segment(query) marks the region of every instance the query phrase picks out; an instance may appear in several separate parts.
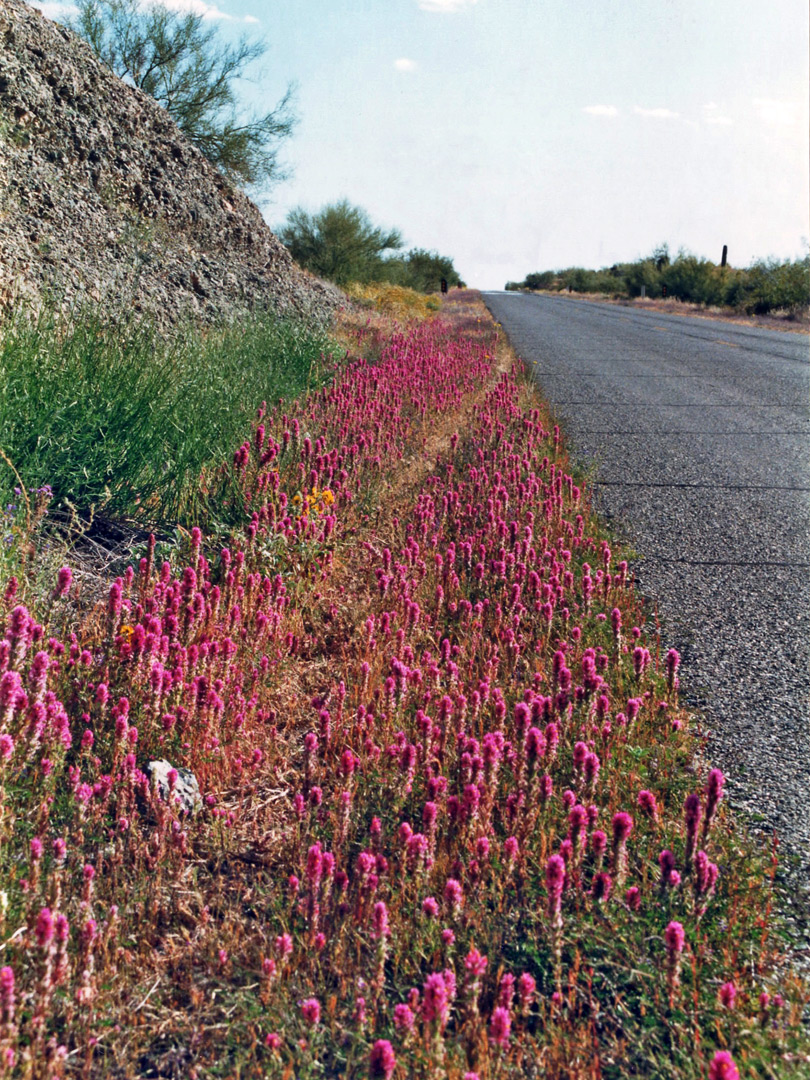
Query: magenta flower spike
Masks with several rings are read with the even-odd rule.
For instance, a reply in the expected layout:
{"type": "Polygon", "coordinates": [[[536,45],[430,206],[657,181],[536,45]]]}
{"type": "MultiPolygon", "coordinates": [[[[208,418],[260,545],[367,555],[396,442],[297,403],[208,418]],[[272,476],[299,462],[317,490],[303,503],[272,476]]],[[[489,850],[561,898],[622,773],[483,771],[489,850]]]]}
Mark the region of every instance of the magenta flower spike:
{"type": "Polygon", "coordinates": [[[701,842],[705,843],[718,806],[723,796],[725,781],[725,777],[721,770],[715,768],[710,771],[705,790],[706,806],[701,837],[701,842]]]}
{"type": "Polygon", "coordinates": [[[684,816],[686,827],[686,844],[684,864],[687,874],[691,867],[697,842],[698,830],[703,812],[699,794],[693,793],[686,797],[684,804],[684,816]]]}
{"type": "Polygon", "coordinates": [[[634,826],[633,818],[629,813],[622,811],[615,814],[612,821],[613,836],[611,869],[616,881],[617,888],[623,886],[627,870],[627,855],[626,844],[634,826]]]}
{"type": "Polygon", "coordinates": [[[390,1080],[396,1068],[396,1056],[390,1042],[380,1038],[373,1044],[369,1058],[369,1077],[373,1080],[390,1080]]]}
{"type": "Polygon", "coordinates": [[[320,1021],[320,1004],[317,998],[311,998],[304,1000],[301,1004],[301,1010],[303,1019],[310,1027],[314,1027],[318,1025],[320,1021]]]}
{"type": "Polygon", "coordinates": [[[643,790],[639,792],[637,803],[640,810],[644,815],[654,822],[658,821],[658,810],[656,797],[650,790],[643,790]]]}
{"type": "Polygon", "coordinates": [[[489,1030],[489,1037],[491,1042],[500,1048],[504,1048],[508,1045],[509,1041],[511,1025],[511,1017],[508,1009],[502,1006],[496,1006],[491,1015],[489,1030]]]}
{"type": "Polygon", "coordinates": [[[666,961],[667,981],[670,1006],[672,1008],[680,981],[680,972],[681,956],[683,952],[685,943],[685,933],[682,924],[676,921],[671,921],[666,928],[664,935],[666,950],[666,961]]]}
{"type": "Polygon", "coordinates": [[[709,1066],[709,1071],[708,1076],[709,1080],[740,1080],[740,1075],[735,1063],[729,1052],[725,1051],[718,1051],[714,1056],[709,1066]]]}

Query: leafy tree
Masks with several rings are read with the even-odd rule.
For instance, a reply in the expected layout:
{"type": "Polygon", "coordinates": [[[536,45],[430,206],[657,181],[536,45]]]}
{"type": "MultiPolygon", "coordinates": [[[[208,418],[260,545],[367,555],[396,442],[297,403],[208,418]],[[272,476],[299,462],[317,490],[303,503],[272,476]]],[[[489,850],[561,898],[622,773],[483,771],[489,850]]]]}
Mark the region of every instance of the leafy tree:
{"type": "Polygon", "coordinates": [[[298,264],[319,276],[343,285],[353,281],[364,282],[385,279],[385,261],[382,256],[385,252],[401,249],[403,241],[400,233],[397,229],[385,230],[373,225],[366,211],[344,199],[325,206],[313,215],[299,207],[291,210],[285,223],[278,231],[278,235],[298,264]]]}
{"type": "Polygon", "coordinates": [[[289,88],[273,110],[263,115],[247,115],[239,108],[233,82],[243,76],[246,67],[266,52],[265,42],[242,39],[235,46],[217,42],[215,25],[206,25],[202,14],[173,12],[160,5],[146,6],[139,0],[78,0],[78,12],[70,26],[87,40],[97,55],[121,78],[152,96],[170,115],[184,133],[232,183],[267,186],[285,177],[278,161],[279,144],[291,134],[296,120],[292,110],[293,86],[289,88]]]}

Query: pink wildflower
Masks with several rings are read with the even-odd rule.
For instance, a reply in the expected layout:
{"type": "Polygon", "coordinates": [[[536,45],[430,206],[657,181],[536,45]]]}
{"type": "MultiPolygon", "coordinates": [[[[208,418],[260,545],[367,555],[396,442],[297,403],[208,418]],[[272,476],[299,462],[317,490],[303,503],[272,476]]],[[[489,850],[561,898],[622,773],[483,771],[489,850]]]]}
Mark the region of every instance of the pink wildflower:
{"type": "Polygon", "coordinates": [[[510,872],[513,869],[519,853],[519,843],[515,836],[509,836],[504,840],[503,847],[504,859],[510,872]]]}
{"type": "Polygon", "coordinates": [[[709,1067],[709,1080],[739,1080],[739,1072],[730,1054],[726,1051],[718,1051],[713,1058],[709,1067]]]}
{"type": "Polygon", "coordinates": [[[677,680],[677,671],[680,664],[680,654],[673,648],[668,651],[665,662],[667,681],[670,691],[678,689],[677,680]]]}
{"type": "Polygon", "coordinates": [[[358,996],[355,1000],[355,1004],[353,1012],[353,1019],[356,1024],[362,1028],[366,1021],[366,999],[362,996],[358,996]]]}
{"type": "Polygon", "coordinates": [[[654,794],[650,791],[646,790],[639,791],[637,802],[640,810],[654,822],[658,820],[658,813],[657,802],[654,794]]]}
{"type": "Polygon", "coordinates": [[[598,903],[606,902],[609,898],[612,890],[612,881],[610,875],[604,872],[599,872],[594,879],[592,889],[592,898],[598,903]]]}
{"type": "Polygon", "coordinates": [[[626,842],[633,829],[634,823],[632,816],[625,812],[618,812],[613,817],[612,823],[613,831],[612,858],[611,869],[616,878],[616,882],[619,887],[623,886],[627,868],[627,861],[626,842]]]}
{"type": "Polygon", "coordinates": [[[640,889],[636,886],[632,886],[625,892],[625,902],[632,911],[637,912],[641,906],[641,894],[640,889]]]}
{"type": "Polygon", "coordinates": [[[306,1023],[314,1027],[320,1022],[320,1004],[317,998],[305,999],[301,1004],[302,1015],[306,1023]]]}
{"type": "Polygon", "coordinates": [[[497,1006],[493,1011],[490,1021],[489,1033],[490,1041],[496,1045],[502,1047],[508,1046],[511,1024],[511,1019],[509,1011],[505,1008],[501,1006],[497,1006]]]}
{"type": "Polygon", "coordinates": [[[514,996],[515,976],[511,973],[507,972],[503,974],[498,991],[497,1003],[508,1010],[511,1010],[514,996]]]}
{"type": "Polygon", "coordinates": [[[383,901],[379,901],[374,905],[373,918],[373,927],[372,936],[376,939],[380,940],[390,935],[390,929],[388,919],[388,913],[386,905],[383,901]]]}
{"type": "Polygon", "coordinates": [[[446,1025],[449,1015],[449,998],[447,986],[443,975],[439,973],[430,974],[424,985],[421,1009],[423,1020],[429,1024],[437,1024],[440,1030],[446,1025]]]}
{"type": "Polygon", "coordinates": [[[13,1023],[15,1011],[15,978],[13,969],[5,965],[0,971],[0,1019],[7,1028],[13,1023]]]}
{"type": "Polygon", "coordinates": [[[518,978],[518,994],[521,1010],[525,1015],[533,1004],[536,992],[536,982],[533,976],[529,973],[525,972],[518,978]]]}
{"type": "Polygon", "coordinates": [[[737,993],[734,983],[729,981],[721,985],[719,992],[720,1003],[726,1008],[730,1010],[734,1009],[737,993]]]}
{"type": "Polygon", "coordinates": [[[444,893],[444,898],[445,902],[449,907],[454,917],[459,917],[464,899],[463,890],[461,885],[456,879],[450,878],[446,883],[444,893]]]}
{"type": "Polygon", "coordinates": [[[37,918],[35,926],[35,934],[39,947],[44,949],[49,945],[53,938],[54,934],[54,923],[52,914],[49,908],[46,907],[41,910],[37,918]]]}
{"type": "Polygon", "coordinates": [[[476,949],[472,948],[465,959],[465,968],[471,977],[477,980],[483,976],[486,970],[488,962],[487,957],[483,955],[476,949]]]}
{"type": "Polygon", "coordinates": [[[673,853],[668,849],[663,849],[660,853],[658,858],[659,866],[661,871],[660,884],[665,887],[669,884],[670,873],[674,869],[675,863],[675,859],[673,853]]]}
{"type": "Polygon", "coordinates": [[[396,1029],[402,1031],[408,1031],[412,1028],[415,1021],[415,1015],[409,1005],[403,1003],[395,1006],[393,1017],[396,1029]]]}
{"type": "Polygon", "coordinates": [[[565,878],[565,863],[561,855],[553,855],[547,860],[545,876],[548,899],[548,907],[549,915],[553,918],[559,914],[562,894],[565,878]]]}
{"type": "Polygon", "coordinates": [[[70,589],[72,584],[73,576],[71,568],[65,564],[58,572],[57,577],[57,582],[55,590],[55,597],[60,598],[66,596],[70,589]]]}
{"type": "Polygon", "coordinates": [[[607,837],[603,830],[596,830],[592,833],[590,843],[591,849],[599,865],[606,850],[607,844],[607,837]]]}
{"type": "Polygon", "coordinates": [[[699,850],[695,858],[695,891],[697,896],[703,895],[708,896],[714,887],[718,876],[718,867],[710,861],[708,857],[704,851],[699,850]]]}
{"type": "Polygon", "coordinates": [[[712,769],[709,774],[705,790],[706,800],[706,808],[701,838],[704,843],[707,837],[719,803],[723,796],[725,777],[720,769],[712,769]]]}
{"type": "Polygon", "coordinates": [[[275,949],[278,956],[284,959],[291,955],[293,950],[293,942],[292,938],[289,934],[285,933],[276,937],[275,942],[275,949]]]}
{"type": "Polygon", "coordinates": [[[685,933],[682,924],[676,921],[671,921],[666,928],[664,936],[667,953],[666,965],[670,1007],[672,1007],[680,978],[680,971],[681,955],[683,951],[685,942],[685,933]]]}
{"type": "Polygon", "coordinates": [[[369,1076],[375,1080],[390,1080],[396,1068],[396,1057],[390,1041],[379,1039],[373,1045],[369,1059],[369,1076]]]}
{"type": "Polygon", "coordinates": [[[687,832],[685,857],[684,864],[687,871],[690,869],[696,846],[698,829],[702,813],[700,797],[697,793],[690,793],[684,803],[684,814],[687,832]]]}

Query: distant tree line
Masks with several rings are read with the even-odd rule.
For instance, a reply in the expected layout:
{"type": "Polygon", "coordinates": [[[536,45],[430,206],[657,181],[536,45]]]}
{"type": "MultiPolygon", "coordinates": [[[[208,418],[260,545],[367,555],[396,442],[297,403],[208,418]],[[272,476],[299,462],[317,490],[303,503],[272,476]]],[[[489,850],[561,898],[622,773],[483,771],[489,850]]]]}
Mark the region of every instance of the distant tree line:
{"type": "Polygon", "coordinates": [[[666,244],[655,249],[651,255],[631,263],[622,263],[597,270],[572,267],[566,269],[531,273],[521,282],[506,283],[506,290],[570,291],[584,293],[600,293],[617,297],[639,297],[644,292],[651,298],[667,297],[707,306],[729,306],[749,314],[763,314],[779,311],[795,316],[810,307],[810,254],[795,260],[758,259],[745,269],[721,266],[682,250],[672,259],[666,244]]]}
{"type": "Polygon", "coordinates": [[[449,288],[463,284],[453,265],[452,258],[416,247],[403,254],[399,254],[404,245],[400,230],[375,227],[366,211],[344,199],[327,205],[317,212],[311,213],[299,207],[290,211],[285,222],[276,232],[298,264],[314,274],[332,281],[341,286],[353,283],[387,282],[408,287],[423,293],[437,292],[444,278],[449,288]]]}

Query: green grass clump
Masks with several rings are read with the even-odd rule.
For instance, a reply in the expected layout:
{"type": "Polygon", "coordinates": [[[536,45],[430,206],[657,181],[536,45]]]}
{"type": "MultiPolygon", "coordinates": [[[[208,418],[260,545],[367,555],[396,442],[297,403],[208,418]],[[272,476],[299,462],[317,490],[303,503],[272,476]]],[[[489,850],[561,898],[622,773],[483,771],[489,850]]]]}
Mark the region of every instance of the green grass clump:
{"type": "Polygon", "coordinates": [[[0,458],[0,490],[5,505],[20,478],[28,489],[50,485],[55,505],[68,502],[83,511],[93,505],[112,515],[128,516],[151,522],[199,523],[211,516],[205,489],[219,466],[229,460],[260,403],[290,399],[323,381],[330,373],[333,346],[324,332],[264,313],[205,334],[188,326],[167,339],[149,322],[135,319],[112,325],[98,313],[87,313],[69,320],[49,311],[34,319],[18,313],[0,329],[0,447],[18,472],[18,478],[0,458]]]}

